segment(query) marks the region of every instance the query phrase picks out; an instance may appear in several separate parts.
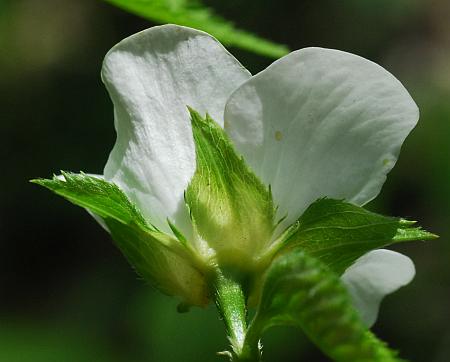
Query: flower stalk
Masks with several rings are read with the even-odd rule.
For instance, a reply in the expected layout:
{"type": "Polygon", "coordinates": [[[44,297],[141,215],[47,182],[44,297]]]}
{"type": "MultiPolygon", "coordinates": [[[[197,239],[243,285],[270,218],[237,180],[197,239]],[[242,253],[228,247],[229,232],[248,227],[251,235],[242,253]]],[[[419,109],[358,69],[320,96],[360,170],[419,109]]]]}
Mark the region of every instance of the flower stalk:
{"type": "Polygon", "coordinates": [[[241,279],[234,274],[224,270],[218,269],[213,283],[215,303],[225,325],[227,335],[230,342],[232,351],[227,351],[220,354],[229,356],[232,362],[257,362],[261,361],[261,352],[259,339],[250,341],[246,338],[247,328],[247,313],[246,298],[243,286],[245,286],[241,279]]]}

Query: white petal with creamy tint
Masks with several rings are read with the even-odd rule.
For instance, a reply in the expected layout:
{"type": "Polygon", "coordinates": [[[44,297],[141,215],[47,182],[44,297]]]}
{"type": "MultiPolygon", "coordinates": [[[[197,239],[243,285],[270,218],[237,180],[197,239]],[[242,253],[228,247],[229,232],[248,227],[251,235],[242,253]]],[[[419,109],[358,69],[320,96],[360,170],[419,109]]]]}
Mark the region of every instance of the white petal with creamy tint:
{"type": "Polygon", "coordinates": [[[183,199],[183,194],[196,168],[195,153],[187,104],[203,114],[207,112],[218,122],[222,121],[225,103],[231,92],[251,76],[214,38],[204,32],[173,25],[166,25],[145,30],[122,41],[110,50],[105,59],[102,71],[102,78],[114,103],[117,140],[105,167],[105,180],[117,183],[127,195],[153,224],[162,230],[169,231],[165,218],[170,218],[185,232],[187,227],[187,215],[183,199]]]}
{"type": "Polygon", "coordinates": [[[415,274],[415,268],[413,263],[410,258],[399,253],[389,250],[381,249],[372,251],[359,258],[353,265],[346,270],[341,279],[346,286],[352,298],[353,304],[359,312],[361,317],[368,327],[372,326],[375,323],[378,313],[380,303],[385,296],[410,283],[415,274]]]}
{"type": "Polygon", "coordinates": [[[401,145],[418,120],[418,108],[406,90],[396,78],[377,64],[355,55],[340,51],[320,48],[307,48],[292,53],[274,63],[265,70],[253,77],[232,94],[225,109],[225,129],[238,149],[256,173],[266,183],[271,185],[275,201],[280,207],[280,216],[288,215],[282,225],[287,226],[300,216],[310,203],[323,196],[347,200],[359,205],[365,204],[378,194],[387,174],[395,164],[401,145]]]}

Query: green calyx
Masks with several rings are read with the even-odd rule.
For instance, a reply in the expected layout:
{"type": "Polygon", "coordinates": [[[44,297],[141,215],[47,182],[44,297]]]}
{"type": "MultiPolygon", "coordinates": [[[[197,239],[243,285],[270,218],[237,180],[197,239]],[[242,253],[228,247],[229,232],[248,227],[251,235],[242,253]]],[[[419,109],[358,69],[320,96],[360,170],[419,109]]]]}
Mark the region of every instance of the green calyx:
{"type": "Polygon", "coordinates": [[[190,109],[193,133],[196,149],[197,169],[185,193],[186,202],[189,207],[192,221],[200,239],[211,249],[214,261],[219,265],[235,268],[244,271],[254,271],[261,262],[260,258],[269,246],[275,226],[275,210],[270,189],[261,182],[248,167],[242,157],[238,155],[224,131],[207,114],[204,119],[195,111],[190,109]]]}

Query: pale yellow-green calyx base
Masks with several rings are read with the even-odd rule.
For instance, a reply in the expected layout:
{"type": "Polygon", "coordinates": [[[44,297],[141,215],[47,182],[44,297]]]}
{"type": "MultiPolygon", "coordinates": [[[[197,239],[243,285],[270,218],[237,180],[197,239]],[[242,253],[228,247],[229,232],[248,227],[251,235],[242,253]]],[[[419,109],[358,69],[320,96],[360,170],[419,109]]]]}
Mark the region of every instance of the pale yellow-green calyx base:
{"type": "Polygon", "coordinates": [[[241,156],[237,154],[232,144],[223,130],[207,115],[204,119],[195,111],[190,109],[193,133],[196,149],[197,168],[185,194],[186,202],[189,208],[192,222],[194,226],[195,236],[192,244],[206,264],[233,269],[239,273],[251,275],[260,269],[262,265],[267,263],[265,255],[271,243],[273,233],[276,225],[275,218],[276,210],[274,206],[270,189],[260,181],[248,167],[241,156]]]}

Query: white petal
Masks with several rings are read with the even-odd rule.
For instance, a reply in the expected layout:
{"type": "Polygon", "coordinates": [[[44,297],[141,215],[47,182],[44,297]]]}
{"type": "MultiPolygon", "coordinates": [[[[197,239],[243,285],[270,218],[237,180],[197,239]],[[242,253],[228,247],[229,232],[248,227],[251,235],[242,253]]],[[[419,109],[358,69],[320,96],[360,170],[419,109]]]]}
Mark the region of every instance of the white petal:
{"type": "Polygon", "coordinates": [[[389,250],[381,249],[372,251],[359,258],[354,264],[345,271],[341,278],[351,295],[354,306],[359,312],[361,317],[368,327],[372,326],[375,323],[378,313],[380,303],[384,296],[393,292],[411,282],[415,274],[415,268],[413,263],[410,258],[399,253],[389,250]]]}
{"type": "Polygon", "coordinates": [[[105,167],[105,180],[116,182],[152,223],[163,230],[169,231],[165,218],[171,218],[182,230],[187,219],[183,198],[183,193],[195,170],[195,153],[187,104],[202,113],[208,112],[218,123],[222,120],[225,103],[231,92],[250,77],[248,71],[213,38],[207,34],[193,29],[172,25],[166,25],[149,29],[129,37],[113,47],[106,56],[102,71],[102,78],[115,105],[115,125],[117,133],[117,140],[105,167]]]}
{"type": "Polygon", "coordinates": [[[358,56],[335,50],[316,48],[307,48],[295,52],[277,61],[242,85],[230,98],[225,109],[225,129],[247,161],[264,182],[271,185],[275,200],[280,207],[280,215],[289,214],[283,225],[290,225],[305,209],[310,203],[323,196],[342,199],[361,205],[373,199],[379,192],[387,174],[395,164],[401,145],[418,120],[418,108],[400,82],[386,70],[372,62],[358,56]]]}
{"type": "Polygon", "coordinates": [[[106,232],[110,233],[110,231],[108,227],[102,218],[88,209],[87,208],[85,209],[89,214],[89,215],[95,219],[95,220],[106,232]]]}

